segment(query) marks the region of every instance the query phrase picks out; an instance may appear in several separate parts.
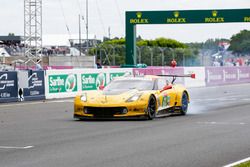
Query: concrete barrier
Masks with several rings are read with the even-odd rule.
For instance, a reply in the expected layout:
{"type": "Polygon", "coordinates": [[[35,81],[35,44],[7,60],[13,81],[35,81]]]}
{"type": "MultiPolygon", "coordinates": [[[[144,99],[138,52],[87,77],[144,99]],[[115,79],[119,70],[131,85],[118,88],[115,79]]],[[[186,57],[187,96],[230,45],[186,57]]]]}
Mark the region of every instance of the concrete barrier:
{"type": "Polygon", "coordinates": [[[18,71],[20,72],[12,71],[0,72],[0,102],[9,102],[18,101],[18,91],[20,87],[23,91],[24,100],[40,100],[45,98],[48,99],[52,99],[72,97],[76,96],[79,92],[93,90],[97,90],[106,85],[116,77],[132,74],[135,76],[152,75],[167,75],[171,74],[175,75],[179,75],[195,73],[197,78],[194,80],[190,78],[178,78],[177,83],[183,84],[187,87],[195,87],[212,86],[233,84],[242,83],[250,83],[250,67],[178,67],[174,68],[168,67],[157,67],[153,68],[137,69],[127,68],[117,68],[95,69],[77,69],[57,70],[37,71],[18,71]]]}
{"type": "Polygon", "coordinates": [[[114,78],[118,76],[122,76],[126,74],[132,74],[136,76],[151,75],[163,75],[172,74],[179,75],[195,73],[196,75],[196,79],[186,78],[181,78],[177,79],[177,83],[183,84],[187,87],[198,87],[229,84],[250,82],[250,67],[185,67],[178,67],[174,68],[170,67],[153,67],[155,68],[130,69],[117,68],[95,69],[82,69],[60,70],[47,70],[45,78],[45,89],[46,99],[61,98],[72,97],[76,96],[79,92],[93,90],[98,90],[101,86],[105,86],[114,78]]]}

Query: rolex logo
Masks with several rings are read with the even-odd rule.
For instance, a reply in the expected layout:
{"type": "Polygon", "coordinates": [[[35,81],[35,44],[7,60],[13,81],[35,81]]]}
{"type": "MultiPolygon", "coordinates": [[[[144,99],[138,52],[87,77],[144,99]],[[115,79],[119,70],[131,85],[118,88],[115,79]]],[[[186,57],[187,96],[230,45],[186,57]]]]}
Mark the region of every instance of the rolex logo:
{"type": "Polygon", "coordinates": [[[167,20],[167,23],[171,24],[178,23],[186,23],[186,18],[181,18],[180,16],[180,12],[178,11],[176,11],[172,13],[174,17],[170,18],[167,18],[166,22],[167,20]]]}
{"type": "Polygon", "coordinates": [[[213,12],[212,10],[212,15],[213,17],[217,17],[218,13],[218,12],[214,10],[213,12]]]}
{"type": "Polygon", "coordinates": [[[135,19],[130,19],[130,23],[133,24],[148,24],[149,23],[149,19],[145,18],[142,18],[143,13],[141,12],[137,12],[135,13],[136,17],[135,19]]]}
{"type": "Polygon", "coordinates": [[[174,13],[174,17],[178,18],[180,15],[181,14],[177,11],[175,12],[174,13]]]}
{"type": "Polygon", "coordinates": [[[142,13],[141,12],[137,12],[136,14],[138,19],[141,19],[142,17],[142,13]]]}

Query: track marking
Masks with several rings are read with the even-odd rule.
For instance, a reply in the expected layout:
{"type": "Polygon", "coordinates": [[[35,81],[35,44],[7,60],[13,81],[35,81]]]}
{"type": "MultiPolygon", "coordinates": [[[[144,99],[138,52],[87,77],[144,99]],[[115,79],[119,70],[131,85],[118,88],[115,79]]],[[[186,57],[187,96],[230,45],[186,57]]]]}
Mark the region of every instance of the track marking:
{"type": "Polygon", "coordinates": [[[225,166],[223,167],[232,167],[240,164],[245,162],[250,161],[250,157],[247,158],[236,162],[235,162],[225,166]]]}
{"type": "Polygon", "coordinates": [[[22,147],[8,146],[0,146],[0,149],[27,149],[34,148],[34,146],[28,146],[22,147]]]}
{"type": "Polygon", "coordinates": [[[201,98],[203,99],[199,98],[195,98],[191,100],[195,102],[206,101],[249,101],[250,99],[249,95],[233,95],[229,96],[225,96],[213,98],[201,98]]]}
{"type": "Polygon", "coordinates": [[[246,123],[242,122],[197,122],[197,124],[213,125],[246,125],[246,123]]]}
{"type": "Polygon", "coordinates": [[[21,103],[15,103],[3,105],[0,105],[0,107],[4,107],[19,106],[32,105],[37,104],[41,104],[45,103],[43,104],[50,103],[59,103],[72,102],[73,104],[73,100],[58,100],[56,101],[48,101],[42,102],[44,101],[39,102],[35,102],[21,103]]]}

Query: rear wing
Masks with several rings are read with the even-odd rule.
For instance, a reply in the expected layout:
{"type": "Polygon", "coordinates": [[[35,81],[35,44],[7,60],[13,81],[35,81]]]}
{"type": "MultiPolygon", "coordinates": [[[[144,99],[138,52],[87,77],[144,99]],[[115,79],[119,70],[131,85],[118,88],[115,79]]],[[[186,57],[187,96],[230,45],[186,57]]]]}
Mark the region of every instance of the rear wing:
{"type": "Polygon", "coordinates": [[[197,76],[193,73],[194,74],[190,74],[178,75],[158,75],[156,76],[169,77],[173,77],[172,82],[171,81],[172,85],[176,80],[177,78],[182,77],[189,77],[193,79],[197,78],[195,77],[197,76]]]}

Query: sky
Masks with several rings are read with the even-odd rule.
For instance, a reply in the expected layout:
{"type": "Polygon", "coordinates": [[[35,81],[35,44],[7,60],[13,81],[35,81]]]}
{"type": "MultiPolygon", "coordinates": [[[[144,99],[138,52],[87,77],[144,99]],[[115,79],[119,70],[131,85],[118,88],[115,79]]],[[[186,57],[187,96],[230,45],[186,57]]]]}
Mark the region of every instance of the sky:
{"type": "MultiPolygon", "coordinates": [[[[111,37],[125,37],[125,11],[139,11],[148,10],[152,11],[163,10],[180,10],[203,9],[231,9],[250,8],[250,0],[88,0],[89,12],[89,34],[94,35],[99,39],[103,39],[103,36],[108,36],[108,30],[110,26],[111,37]]],[[[138,26],[136,34],[145,39],[154,39],[160,37],[172,38],[182,42],[201,42],[211,38],[229,38],[233,35],[244,29],[250,30],[250,23],[228,23],[224,24],[202,24],[180,25],[154,25],[138,26]]],[[[86,0],[43,0],[43,35],[54,34],[78,34],[78,16],[79,14],[83,16],[82,25],[82,33],[86,32],[84,26],[86,18],[86,0]],[[69,28],[69,32],[67,31],[66,24],[69,28]]],[[[0,4],[1,8],[0,13],[0,35],[6,35],[11,32],[17,35],[23,35],[24,29],[24,0],[0,0],[0,4]]]]}

